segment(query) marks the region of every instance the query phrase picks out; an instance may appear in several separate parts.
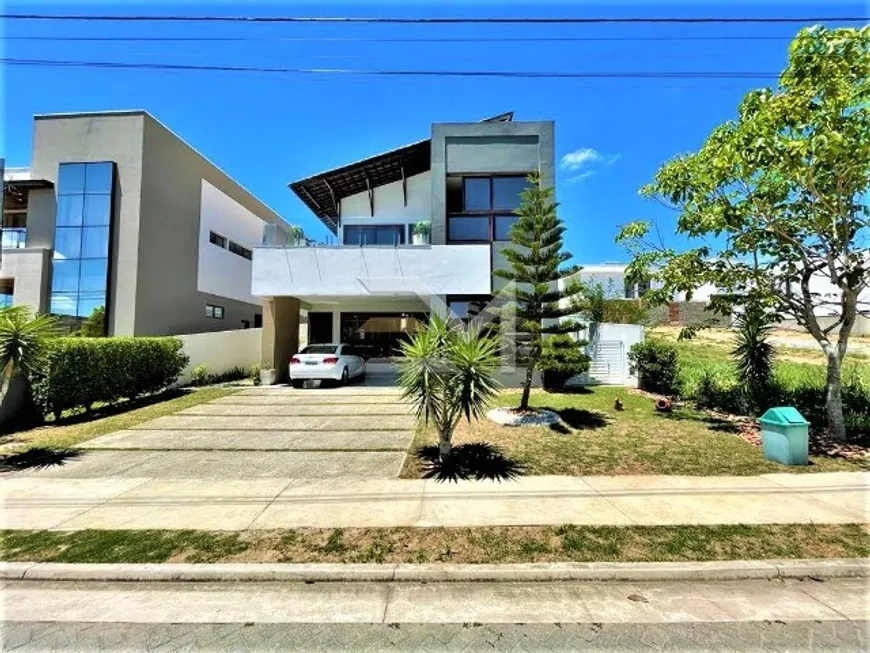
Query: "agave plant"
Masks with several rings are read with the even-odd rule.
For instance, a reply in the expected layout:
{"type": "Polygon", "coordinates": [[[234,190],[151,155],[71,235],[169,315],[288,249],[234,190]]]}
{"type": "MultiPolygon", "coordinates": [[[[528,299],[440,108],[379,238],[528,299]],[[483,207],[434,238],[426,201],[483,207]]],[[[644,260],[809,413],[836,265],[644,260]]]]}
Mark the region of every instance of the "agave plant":
{"type": "Polygon", "coordinates": [[[761,307],[754,305],[748,305],[745,310],[736,320],[736,344],[732,353],[750,405],[756,408],[760,407],[760,402],[766,395],[771,386],[774,355],[774,345],[768,340],[773,327],[773,317],[761,307]]]}
{"type": "Polygon", "coordinates": [[[56,318],[45,315],[36,315],[26,306],[13,306],[0,309],[0,371],[2,378],[0,389],[0,422],[5,428],[25,426],[38,421],[39,415],[33,401],[31,384],[36,377],[43,372],[47,363],[49,339],[58,334],[58,322],[56,318]]]}
{"type": "Polygon", "coordinates": [[[463,416],[469,421],[479,418],[484,412],[490,399],[494,397],[500,386],[494,373],[498,364],[498,340],[494,335],[482,333],[473,326],[464,329],[453,329],[443,317],[433,315],[426,327],[416,332],[402,347],[404,358],[400,362],[399,384],[404,388],[404,397],[412,402],[418,418],[434,425],[439,437],[439,456],[442,460],[450,455],[454,430],[463,416]]]}

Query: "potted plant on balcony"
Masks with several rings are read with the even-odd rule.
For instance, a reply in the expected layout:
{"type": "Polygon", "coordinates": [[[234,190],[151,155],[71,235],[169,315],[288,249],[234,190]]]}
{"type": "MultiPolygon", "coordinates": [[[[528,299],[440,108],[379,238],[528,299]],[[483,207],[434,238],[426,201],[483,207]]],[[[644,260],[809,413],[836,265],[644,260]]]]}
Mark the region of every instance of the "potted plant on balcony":
{"type": "Polygon", "coordinates": [[[289,246],[300,247],[307,246],[306,238],[303,229],[297,225],[293,224],[289,226],[287,237],[287,243],[289,246]]]}
{"type": "Polygon", "coordinates": [[[431,225],[429,221],[421,221],[414,224],[412,230],[412,245],[424,245],[429,244],[430,238],[431,225]]]}

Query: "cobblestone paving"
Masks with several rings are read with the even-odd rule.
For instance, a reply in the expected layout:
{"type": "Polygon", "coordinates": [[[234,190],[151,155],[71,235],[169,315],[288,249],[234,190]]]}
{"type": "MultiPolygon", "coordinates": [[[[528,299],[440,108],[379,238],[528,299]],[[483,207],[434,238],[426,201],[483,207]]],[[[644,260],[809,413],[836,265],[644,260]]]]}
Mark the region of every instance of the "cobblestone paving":
{"type": "Polygon", "coordinates": [[[670,624],[443,624],[436,625],[392,624],[124,624],[5,622],[3,626],[3,650],[20,652],[51,651],[208,651],[335,651],[492,652],[509,651],[516,653],[539,651],[746,651],[870,651],[869,622],[765,622],[670,624]]]}

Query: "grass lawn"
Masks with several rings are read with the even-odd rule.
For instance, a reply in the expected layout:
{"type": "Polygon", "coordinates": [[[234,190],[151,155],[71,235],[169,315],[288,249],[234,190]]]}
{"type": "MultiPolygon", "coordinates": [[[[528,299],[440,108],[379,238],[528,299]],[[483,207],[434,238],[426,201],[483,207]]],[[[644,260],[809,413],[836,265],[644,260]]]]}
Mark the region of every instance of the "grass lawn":
{"type": "Polygon", "coordinates": [[[740,559],[863,558],[870,555],[870,531],[866,525],[813,525],[600,527],[567,525],[554,527],[409,528],[354,529],[303,529],[233,533],[201,531],[0,531],[0,558],[6,561],[46,561],[76,563],[243,562],[423,563],[427,562],[492,563],[578,561],[688,561],[740,559]]]}
{"type": "MultiPolygon", "coordinates": [[[[811,464],[805,467],[789,467],[766,461],[760,448],[745,441],[733,432],[735,425],[689,407],[681,407],[669,414],[657,413],[650,397],[625,388],[597,386],[582,392],[569,394],[532,391],[531,405],[557,411],[568,426],[565,432],[544,427],[503,427],[484,419],[473,423],[461,422],[454,436],[455,444],[484,441],[499,447],[506,456],[526,466],[526,473],[534,475],[612,475],[635,474],[701,475],[751,475],[775,472],[852,471],[861,469],[858,463],[831,457],[811,457],[811,464]],[[623,400],[625,411],[619,412],[613,408],[616,397],[623,400]]],[[[411,449],[437,441],[431,428],[419,427],[411,449]]],[[[401,476],[407,478],[418,478],[421,474],[416,456],[408,455],[401,476]]],[[[504,406],[519,405],[519,392],[504,392],[494,404],[504,406]]]]}
{"type": "Polygon", "coordinates": [[[199,390],[172,390],[139,400],[101,408],[87,414],[79,414],[29,430],[17,432],[0,436],[0,444],[7,453],[26,451],[30,449],[64,449],[93,438],[132,427],[136,425],[186,408],[231,394],[237,390],[230,388],[206,388],[199,390]]]}

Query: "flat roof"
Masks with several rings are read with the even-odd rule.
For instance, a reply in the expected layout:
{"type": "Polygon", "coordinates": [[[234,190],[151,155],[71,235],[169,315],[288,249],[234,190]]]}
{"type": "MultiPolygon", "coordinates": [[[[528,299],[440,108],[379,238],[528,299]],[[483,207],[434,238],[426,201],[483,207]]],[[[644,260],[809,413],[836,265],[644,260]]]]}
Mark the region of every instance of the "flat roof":
{"type": "MultiPolygon", "coordinates": [[[[431,165],[431,140],[427,139],[407,145],[290,183],[290,188],[324,224],[332,233],[337,233],[340,200],[352,195],[428,171],[431,165]]],[[[479,122],[511,122],[514,112],[506,112],[479,122]]]]}

